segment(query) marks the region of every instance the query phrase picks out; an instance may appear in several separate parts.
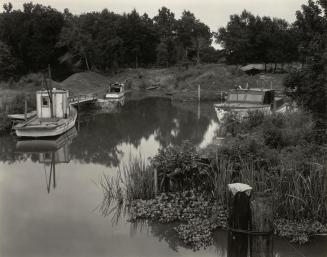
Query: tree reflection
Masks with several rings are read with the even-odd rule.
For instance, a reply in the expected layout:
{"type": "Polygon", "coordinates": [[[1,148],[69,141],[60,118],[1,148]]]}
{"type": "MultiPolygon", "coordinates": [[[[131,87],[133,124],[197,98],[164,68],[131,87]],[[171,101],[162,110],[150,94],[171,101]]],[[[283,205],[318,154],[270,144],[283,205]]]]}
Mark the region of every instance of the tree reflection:
{"type": "MultiPolygon", "coordinates": [[[[122,157],[124,153],[121,149],[122,144],[130,145],[136,148],[140,146],[142,140],[147,140],[152,136],[162,147],[172,144],[179,145],[183,140],[188,140],[195,144],[199,144],[202,140],[203,136],[209,125],[211,119],[207,116],[203,115],[199,118],[193,108],[187,108],[185,103],[185,108],[179,106],[173,105],[169,99],[157,98],[147,98],[142,100],[133,100],[125,102],[124,106],[108,111],[101,109],[100,113],[95,110],[82,111],[80,117],[81,123],[76,126],[79,127],[78,137],[75,138],[70,148],[72,158],[83,163],[93,163],[115,167],[119,166],[122,157]]],[[[0,160],[6,162],[13,162],[19,160],[25,160],[29,159],[35,162],[38,161],[38,156],[30,153],[15,152],[15,138],[8,136],[6,137],[0,137],[0,160]]]]}
{"type": "Polygon", "coordinates": [[[166,146],[170,144],[179,144],[184,140],[189,140],[196,144],[200,143],[207,128],[210,122],[208,118],[204,116],[198,120],[196,115],[193,112],[173,106],[170,100],[158,98],[149,98],[137,101],[136,100],[127,102],[119,112],[107,113],[99,114],[93,117],[92,121],[81,124],[78,138],[73,143],[71,148],[73,157],[81,162],[102,164],[103,165],[117,167],[123,154],[118,148],[122,143],[133,145],[136,149],[140,144],[142,139],[149,139],[150,136],[154,135],[155,139],[162,146],[166,146]]]}

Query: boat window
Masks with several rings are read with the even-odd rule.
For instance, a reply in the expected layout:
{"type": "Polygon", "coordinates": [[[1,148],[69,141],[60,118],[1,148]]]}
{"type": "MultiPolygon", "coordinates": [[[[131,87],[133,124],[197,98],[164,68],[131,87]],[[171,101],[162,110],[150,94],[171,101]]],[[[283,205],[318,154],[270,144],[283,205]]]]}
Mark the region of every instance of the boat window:
{"type": "Polygon", "coordinates": [[[49,97],[47,96],[42,96],[42,107],[49,107],[49,97]]]}
{"type": "Polygon", "coordinates": [[[264,95],[258,94],[248,94],[246,100],[249,102],[262,102],[263,96],[264,95]]]}
{"type": "Polygon", "coordinates": [[[45,154],[44,152],[44,160],[51,160],[51,153],[50,152],[46,152],[45,154]]]}
{"type": "Polygon", "coordinates": [[[119,93],[120,92],[120,88],[118,87],[111,87],[110,93],[111,92],[119,93]]]}
{"type": "Polygon", "coordinates": [[[232,93],[231,95],[230,93],[228,100],[231,101],[244,101],[245,99],[246,94],[242,93],[232,93]]]}

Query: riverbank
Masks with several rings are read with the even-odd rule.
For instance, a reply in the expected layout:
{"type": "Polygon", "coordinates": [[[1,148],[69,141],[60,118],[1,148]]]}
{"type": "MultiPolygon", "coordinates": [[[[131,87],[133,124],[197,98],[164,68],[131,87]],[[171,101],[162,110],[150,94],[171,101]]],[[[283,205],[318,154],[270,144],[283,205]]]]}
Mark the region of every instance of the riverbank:
{"type": "MultiPolygon", "coordinates": [[[[55,81],[48,82],[53,87],[60,88],[64,88],[70,91],[70,95],[96,94],[99,98],[103,98],[107,89],[109,84],[116,81],[125,83],[127,92],[128,98],[134,100],[149,97],[163,97],[168,98],[176,102],[194,102],[198,101],[198,86],[200,85],[201,91],[200,95],[201,101],[219,101],[222,97],[221,93],[237,86],[246,87],[247,84],[253,87],[273,88],[281,90],[285,74],[267,74],[263,75],[249,76],[242,71],[236,66],[230,66],[223,64],[205,64],[201,65],[191,66],[188,68],[173,67],[162,69],[122,69],[115,72],[105,74],[101,74],[94,72],[82,72],[73,74],[61,82],[55,81]]],[[[3,133],[10,128],[10,122],[6,117],[8,113],[23,112],[22,102],[17,101],[17,99],[27,98],[29,103],[28,108],[35,106],[32,99],[35,99],[35,92],[42,87],[43,75],[39,73],[25,75],[17,81],[0,82],[0,130],[3,133]]]]}
{"type": "MultiPolygon", "coordinates": [[[[51,81],[52,87],[60,87],[68,89],[72,95],[97,93],[102,97],[110,82],[125,82],[127,90],[134,92],[140,91],[145,92],[150,95],[161,96],[169,96],[176,100],[197,100],[198,86],[201,85],[201,99],[215,100],[219,99],[221,91],[226,91],[238,85],[245,87],[247,83],[253,87],[272,87],[278,89],[283,89],[282,85],[285,74],[272,74],[249,76],[242,71],[236,66],[231,66],[223,64],[205,64],[201,65],[191,66],[187,69],[183,68],[173,67],[162,69],[122,69],[114,72],[103,74],[92,72],[84,72],[76,73],[61,81],[51,81]]],[[[42,85],[42,74],[30,74],[23,77],[18,82],[10,81],[0,83],[0,93],[9,97],[22,93],[29,94],[34,94],[36,90],[40,89],[42,85]]]]}
{"type": "Polygon", "coordinates": [[[165,223],[176,222],[180,223],[174,228],[182,241],[195,249],[210,245],[212,233],[218,228],[226,228],[226,189],[228,184],[238,182],[245,183],[251,186],[255,192],[264,192],[272,194],[275,220],[275,234],[294,242],[302,244],[308,242],[312,236],[327,233],[327,207],[325,199],[327,194],[326,159],[326,129],[317,128],[316,120],[309,114],[301,112],[296,113],[276,114],[264,116],[259,113],[252,113],[249,119],[241,121],[232,115],[226,119],[224,128],[225,139],[222,145],[212,145],[200,153],[189,142],[179,146],[170,146],[160,149],[157,155],[151,159],[150,164],[139,169],[131,162],[132,169],[127,169],[113,181],[123,181],[127,174],[128,180],[121,188],[117,182],[110,192],[105,190],[107,186],[103,183],[106,200],[115,197],[118,190],[121,202],[125,196],[124,191],[128,190],[127,201],[130,205],[131,220],[145,219],[165,223]],[[155,197],[155,180],[160,194],[155,197]],[[153,178],[155,169],[157,173],[157,179],[153,178]],[[201,216],[201,223],[196,217],[201,216]],[[132,192],[138,192],[137,196],[132,192]]]}

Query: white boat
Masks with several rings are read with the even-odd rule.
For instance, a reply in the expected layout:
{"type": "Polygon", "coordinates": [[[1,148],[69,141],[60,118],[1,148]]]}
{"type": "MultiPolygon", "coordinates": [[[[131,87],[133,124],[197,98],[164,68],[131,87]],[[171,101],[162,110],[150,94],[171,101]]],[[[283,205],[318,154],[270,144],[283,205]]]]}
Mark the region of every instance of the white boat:
{"type": "Polygon", "coordinates": [[[226,102],[214,104],[214,106],[217,116],[218,120],[221,121],[224,117],[226,113],[230,112],[234,112],[241,117],[246,117],[249,111],[261,111],[265,113],[270,113],[274,106],[274,90],[268,89],[264,89],[255,88],[251,89],[235,89],[230,91],[227,98],[226,102]]]}
{"type": "Polygon", "coordinates": [[[18,137],[51,137],[61,135],[75,126],[77,115],[77,111],[69,102],[69,91],[62,89],[55,89],[50,90],[45,90],[37,91],[36,95],[37,107],[37,115],[33,117],[14,126],[14,129],[18,137]]]}
{"type": "Polygon", "coordinates": [[[116,82],[112,84],[111,84],[108,89],[107,93],[105,95],[105,99],[118,99],[124,97],[125,94],[124,85],[125,84],[116,82]]]}

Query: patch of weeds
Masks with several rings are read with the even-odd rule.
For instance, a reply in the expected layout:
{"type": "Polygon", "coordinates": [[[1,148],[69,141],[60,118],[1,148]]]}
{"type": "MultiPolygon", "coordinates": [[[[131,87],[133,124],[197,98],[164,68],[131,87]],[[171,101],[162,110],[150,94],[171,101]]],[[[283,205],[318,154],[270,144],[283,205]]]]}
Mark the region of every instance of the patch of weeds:
{"type": "Polygon", "coordinates": [[[221,206],[217,206],[216,202],[211,198],[205,195],[190,190],[188,191],[173,193],[163,193],[154,199],[145,201],[146,200],[138,200],[132,201],[130,211],[130,221],[134,222],[141,219],[145,219],[162,223],[169,223],[178,222],[180,224],[174,228],[182,242],[196,250],[209,246],[212,242],[212,233],[218,227],[223,228],[227,228],[227,211],[221,206]]]}
{"type": "Polygon", "coordinates": [[[317,221],[304,220],[300,222],[288,220],[286,219],[277,219],[279,220],[275,220],[274,224],[275,230],[275,234],[281,237],[286,238],[290,240],[290,242],[295,243],[304,244],[310,241],[310,236],[314,236],[319,234],[323,234],[327,233],[327,227],[321,223],[317,221]]]}

